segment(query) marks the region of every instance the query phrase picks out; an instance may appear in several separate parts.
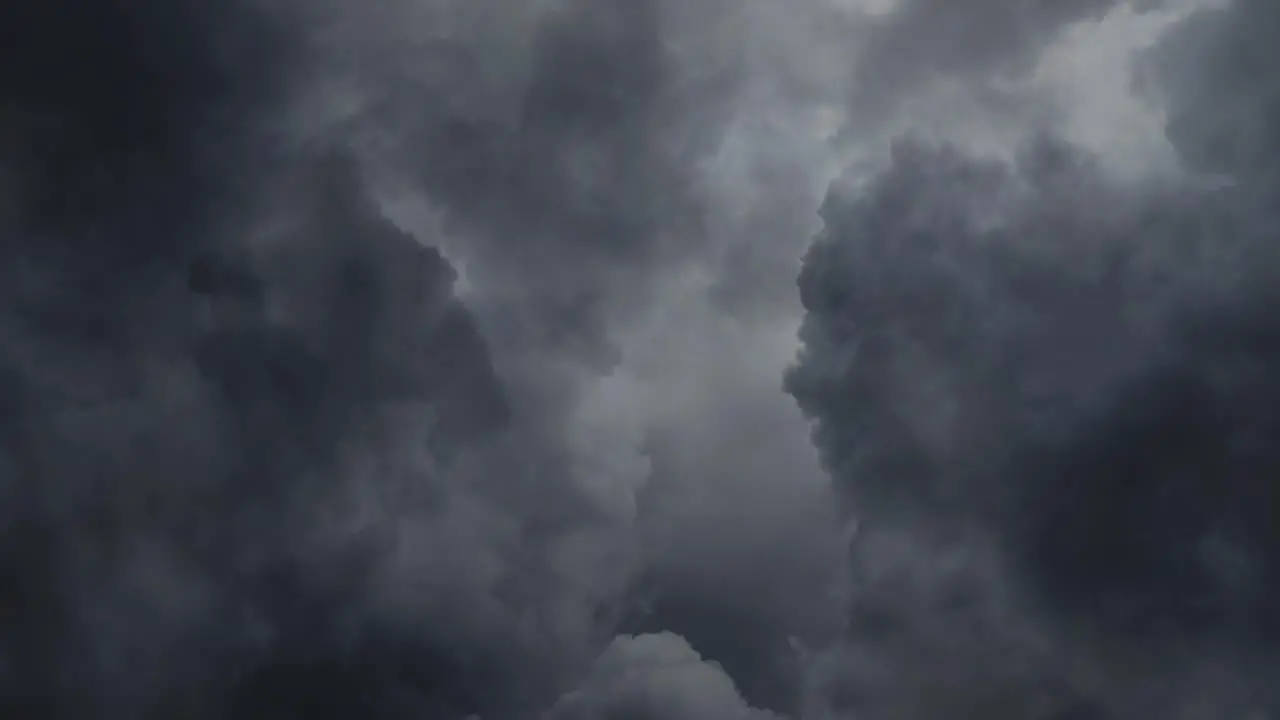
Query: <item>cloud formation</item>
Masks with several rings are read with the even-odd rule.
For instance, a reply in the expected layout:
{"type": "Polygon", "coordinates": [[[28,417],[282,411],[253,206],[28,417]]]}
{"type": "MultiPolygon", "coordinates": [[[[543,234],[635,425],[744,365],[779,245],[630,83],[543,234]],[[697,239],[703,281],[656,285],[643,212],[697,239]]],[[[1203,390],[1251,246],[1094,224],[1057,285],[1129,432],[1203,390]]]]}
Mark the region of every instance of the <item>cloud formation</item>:
{"type": "Polygon", "coordinates": [[[1007,2],[987,0],[960,5],[939,0],[900,0],[884,11],[871,14],[861,31],[866,37],[855,53],[857,68],[853,81],[851,102],[855,122],[860,119],[878,120],[882,114],[900,110],[901,102],[931,85],[956,81],[978,85],[1013,81],[1032,67],[1039,55],[1064,27],[1073,22],[1099,17],[1117,4],[1114,0],[1067,0],[1063,2],[1007,2]]]}
{"type": "Polygon", "coordinates": [[[848,641],[830,691],[848,711],[870,717],[938,717],[945,712],[990,717],[1226,717],[1278,711],[1268,680],[1277,660],[1271,619],[1279,561],[1272,517],[1280,497],[1270,478],[1274,410],[1272,293],[1276,185],[1266,165],[1272,65],[1253,33],[1268,11],[1264,3],[1243,2],[1194,14],[1175,27],[1142,62],[1153,84],[1168,99],[1170,140],[1185,162],[1186,178],[1133,184],[1108,176],[1087,153],[1050,137],[1032,143],[1012,162],[981,159],[956,148],[905,140],[896,144],[889,166],[858,190],[834,188],[823,209],[825,228],[806,258],[799,285],[807,312],[801,357],[787,385],[815,424],[815,440],[861,529],[855,544],[855,586],[848,641]]]}
{"type": "MultiPolygon", "coordinates": [[[[620,359],[628,328],[644,322],[668,275],[710,248],[698,168],[715,150],[731,95],[715,62],[729,56],[700,44],[715,13],[667,3],[573,4],[512,13],[508,4],[382,2],[355,11],[335,4],[64,3],[4,9],[3,132],[3,481],[0,706],[13,715],[48,717],[535,717],[607,662],[618,629],[647,623],[649,599],[720,593],[657,567],[672,541],[662,517],[636,509],[651,473],[647,441],[662,405],[630,420],[606,372],[634,376],[643,393],[667,381],[620,359]],[[404,196],[418,198],[437,224],[404,229],[391,220],[404,196]]],[[[783,643],[797,614],[772,601],[738,628],[783,643]]],[[[697,518],[677,522],[685,544],[715,562],[697,518]]],[[[702,662],[713,686],[712,702],[738,695],[731,682],[702,662]]],[[[688,459],[704,449],[656,439],[663,457],[688,459]]],[[[816,510],[760,511],[781,528],[816,510]]],[[[718,421],[722,402],[702,397],[687,407],[718,421]]],[[[791,417],[774,384],[762,414],[791,417]]],[[[723,486],[731,469],[713,461],[698,468],[723,486]]],[[[792,543],[763,569],[783,576],[792,543]]],[[[680,363],[666,350],[651,361],[668,370],[680,363]]],[[[759,471],[752,476],[765,506],[772,498],[759,471]]],[[[710,641],[717,655],[739,652],[710,641]]]]}
{"type": "Polygon", "coordinates": [[[0,711],[21,718],[702,718],[742,720],[1227,717],[1276,712],[1277,581],[1273,337],[1276,70],[1266,35],[1272,5],[1242,0],[1178,20],[1134,66],[1134,94],[1166,114],[1177,174],[1126,174],[1060,136],[1034,79],[1063,33],[1141,4],[898,1],[891,9],[843,0],[450,0],[47,2],[0,8],[0,384],[0,711]],[[877,168],[881,139],[923,126],[920,109],[957,106],[974,110],[926,138],[901,136],[877,168]],[[860,160],[821,197],[838,155],[826,136],[842,127],[860,160]],[[984,124],[982,149],[964,142],[984,124]]]}
{"type": "Polygon", "coordinates": [[[705,661],[679,636],[668,633],[639,636],[618,636],[603,652],[586,678],[583,687],[563,697],[552,710],[549,717],[559,720],[588,720],[592,718],[620,716],[657,719],[706,718],[710,720],[765,720],[778,717],[771,713],[751,708],[742,700],[732,681],[716,664],[705,661]]]}
{"type": "Polygon", "coordinates": [[[17,35],[5,74],[4,346],[5,407],[4,634],[0,702],[15,715],[49,717],[203,717],[496,716],[558,692],[549,683],[574,651],[533,661],[558,643],[587,647],[597,591],[577,531],[590,525],[596,512],[565,477],[557,437],[539,438],[532,420],[500,379],[476,321],[453,295],[454,272],[444,258],[382,217],[352,153],[335,141],[283,142],[294,92],[310,61],[289,15],[252,4],[145,3],[122,6],[67,2],[5,11],[5,27],[17,35]]]}

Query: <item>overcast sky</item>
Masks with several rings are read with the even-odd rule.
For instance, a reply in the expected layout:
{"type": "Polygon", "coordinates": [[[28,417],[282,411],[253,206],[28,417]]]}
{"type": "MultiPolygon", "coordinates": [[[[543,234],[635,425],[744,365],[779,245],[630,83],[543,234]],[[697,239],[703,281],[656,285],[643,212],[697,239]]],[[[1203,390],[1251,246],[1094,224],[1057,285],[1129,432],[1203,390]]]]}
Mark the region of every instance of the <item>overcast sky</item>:
{"type": "Polygon", "coordinates": [[[1265,0],[44,0],[0,6],[0,715],[13,718],[252,720],[1267,720],[1280,712],[1280,322],[1276,315],[1280,228],[1280,4],[1265,0]]]}

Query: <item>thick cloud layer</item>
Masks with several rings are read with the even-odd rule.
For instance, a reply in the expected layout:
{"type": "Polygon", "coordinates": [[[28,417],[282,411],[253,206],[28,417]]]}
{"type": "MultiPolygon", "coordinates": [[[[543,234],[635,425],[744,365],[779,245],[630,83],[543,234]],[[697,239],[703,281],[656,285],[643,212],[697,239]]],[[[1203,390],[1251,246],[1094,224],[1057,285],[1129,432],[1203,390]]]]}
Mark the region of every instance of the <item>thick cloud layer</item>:
{"type": "Polygon", "coordinates": [[[0,84],[5,97],[4,332],[3,628],[0,701],[7,713],[28,717],[452,717],[483,710],[498,716],[559,693],[550,682],[573,651],[543,657],[560,643],[587,644],[596,591],[571,533],[593,522],[591,506],[551,466],[535,491],[512,479],[531,465],[560,465],[554,436],[543,445],[513,405],[470,313],[453,297],[454,273],[444,258],[384,220],[341,144],[283,144],[288,106],[309,61],[288,16],[248,4],[64,2],[3,10],[8,58],[0,84]]]}
{"type": "MultiPolygon", "coordinates": [[[[618,366],[626,328],[644,320],[668,273],[712,247],[697,167],[713,153],[731,98],[722,67],[733,53],[699,44],[715,17],[693,6],[655,3],[583,3],[513,12],[508,4],[378,3],[360,9],[324,4],[65,2],[3,10],[2,213],[4,448],[0,542],[0,708],[23,717],[535,717],[575,687],[608,694],[610,656],[646,639],[609,641],[619,628],[670,624],[658,618],[727,591],[666,560],[676,539],[711,564],[722,550],[658,494],[640,519],[637,498],[652,474],[646,447],[656,415],[625,423],[599,371],[618,366]],[[410,236],[383,215],[387,199],[416,199],[443,222],[410,236]],[[461,279],[436,246],[466,266],[461,279]]],[[[734,716],[753,713],[731,681],[675,636],[654,635],[667,680],[624,697],[701,713],[711,703],[734,716]],[[712,684],[705,702],[686,692],[685,669],[712,684]]],[[[803,615],[778,595],[745,603],[736,634],[750,639],[746,651],[701,632],[712,655],[794,680],[771,656],[803,615]]],[[[822,566],[788,574],[788,558],[825,542],[818,529],[791,543],[787,524],[827,517],[758,470],[751,472],[760,517],[780,528],[779,552],[758,571],[821,586],[822,566]]],[[[653,487],[712,476],[722,488],[736,469],[706,461],[653,487]]],[[[689,466],[704,448],[654,438],[652,451],[689,466]]],[[[791,417],[772,377],[762,422],[791,417]]],[[[723,400],[686,398],[702,417],[724,418],[723,400]]],[[[628,365],[646,390],[668,381],[628,365]]],[[[672,370],[676,355],[662,351],[658,366],[672,370]]],[[[731,579],[748,569],[725,563],[731,579]]]]}
{"type": "MultiPolygon", "coordinates": [[[[607,367],[619,360],[615,324],[648,305],[655,275],[675,261],[696,255],[705,247],[698,165],[713,153],[732,104],[735,79],[733,50],[706,46],[705,39],[733,20],[732,13],[710,12],[707,3],[609,2],[572,2],[514,13],[506,2],[489,2],[466,12],[450,4],[416,9],[406,20],[446,26],[441,36],[395,41],[404,31],[393,28],[363,34],[338,26],[334,43],[359,59],[340,66],[363,95],[356,119],[367,155],[401,188],[412,187],[447,229],[449,254],[465,263],[479,302],[505,338],[530,352],[566,355],[607,367]]],[[[349,14],[365,15],[365,10],[341,9],[328,23],[345,23],[349,14]]]]}
{"type": "Polygon", "coordinates": [[[1169,136],[1192,174],[1182,181],[1134,186],[1110,179],[1086,154],[1052,139],[1034,143],[1013,164],[975,158],[961,151],[904,140],[895,147],[890,166],[859,190],[834,189],[823,209],[825,229],[806,259],[799,285],[806,308],[804,350],[787,386],[815,422],[815,439],[859,526],[848,642],[828,679],[834,704],[861,717],[1243,717],[1280,711],[1271,681],[1279,658],[1274,615],[1280,566],[1274,520],[1280,492],[1272,479],[1277,430],[1273,299],[1276,186],[1269,168],[1274,128],[1268,129],[1275,61],[1258,33],[1271,9],[1263,2],[1192,14],[1144,61],[1152,83],[1170,103],[1169,136]],[[1213,183],[1193,174],[1201,170],[1220,175],[1213,183]]]}
{"type": "Polygon", "coordinates": [[[1271,382],[1276,84],[1265,31],[1276,12],[1259,0],[1190,16],[1138,63],[1136,91],[1163,110],[1185,173],[1158,181],[1117,179],[1115,158],[1096,159],[1036,124],[1040,88],[1005,89],[1034,76],[1061,33],[1127,2],[899,2],[889,10],[850,0],[431,0],[53,1],[0,8],[0,514],[0,711],[16,717],[83,718],[779,718],[1219,718],[1280,711],[1275,689],[1276,491],[1268,482],[1275,425],[1271,382]],[[986,149],[1041,134],[1005,161],[941,143],[900,139],[880,172],[856,167],[820,202],[835,157],[824,136],[843,126],[861,153],[958,97],[977,109],[959,125],[987,125],[986,149]],[[780,388],[803,312],[802,355],[780,388]]]}
{"type": "Polygon", "coordinates": [[[1036,58],[1064,26],[1072,22],[1098,16],[1116,5],[1115,0],[1068,0],[1053,2],[982,0],[961,5],[940,0],[901,0],[882,13],[873,14],[864,30],[868,37],[856,53],[858,68],[853,86],[854,121],[897,110],[901,102],[928,85],[956,81],[993,84],[1014,79],[1034,64],[1036,58]]]}

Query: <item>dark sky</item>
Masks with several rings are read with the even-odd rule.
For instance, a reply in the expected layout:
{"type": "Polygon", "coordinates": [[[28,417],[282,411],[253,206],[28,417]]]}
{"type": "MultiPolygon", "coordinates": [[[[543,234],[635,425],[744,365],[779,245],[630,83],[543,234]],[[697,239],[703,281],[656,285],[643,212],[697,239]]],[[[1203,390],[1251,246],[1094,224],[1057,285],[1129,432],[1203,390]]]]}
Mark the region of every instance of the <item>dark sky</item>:
{"type": "Polygon", "coordinates": [[[1280,464],[1280,170],[1280,6],[1266,0],[523,0],[45,0],[0,4],[0,716],[38,719],[347,720],[1260,720],[1280,715],[1280,464]]]}

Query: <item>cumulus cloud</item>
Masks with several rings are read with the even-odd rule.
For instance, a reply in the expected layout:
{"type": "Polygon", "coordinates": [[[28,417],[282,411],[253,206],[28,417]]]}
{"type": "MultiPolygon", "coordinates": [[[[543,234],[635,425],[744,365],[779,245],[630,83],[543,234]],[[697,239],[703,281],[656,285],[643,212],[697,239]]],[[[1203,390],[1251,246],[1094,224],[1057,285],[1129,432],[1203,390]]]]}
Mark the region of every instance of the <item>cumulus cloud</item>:
{"type": "Polygon", "coordinates": [[[69,2],[3,11],[13,57],[4,72],[5,113],[4,314],[5,458],[3,704],[15,714],[47,717],[150,716],[237,717],[459,716],[480,710],[499,716],[557,692],[551,682],[591,640],[597,612],[606,612],[608,543],[585,541],[600,514],[575,486],[555,414],[543,418],[500,378],[478,323],[453,294],[454,272],[443,256],[383,218],[354,151],[337,137],[295,137],[290,112],[315,62],[291,12],[250,4],[147,3],[122,6],[69,2]]]}
{"type": "MultiPolygon", "coordinates": [[[[659,269],[704,248],[699,163],[714,153],[736,86],[733,51],[699,47],[733,20],[732,13],[708,13],[701,3],[569,2],[526,14],[510,13],[506,3],[491,3],[490,11],[461,11],[445,4],[417,22],[444,19],[463,26],[457,34],[423,39],[399,53],[370,46],[398,36],[395,27],[363,37],[338,27],[340,47],[388,56],[340,68],[357,84],[369,87],[356,120],[370,161],[414,194],[447,229],[448,252],[465,265],[476,290],[473,303],[483,304],[505,339],[531,351],[591,360],[604,368],[618,361],[612,322],[647,305],[659,269]]],[[[334,22],[364,11],[344,10],[334,22]]]]}
{"type": "MultiPolygon", "coordinates": [[[[719,261],[728,215],[713,229],[702,217],[729,207],[729,193],[709,200],[702,173],[734,102],[736,20],[711,6],[668,3],[481,4],[382,2],[360,8],[334,3],[137,3],[127,6],[69,1],[2,11],[8,61],[1,75],[4,382],[0,706],[16,715],[48,717],[534,717],[570,688],[622,626],[643,624],[649,598],[724,593],[659,569],[679,524],[682,543],[715,564],[715,533],[650,494],[652,453],[688,464],[705,449],[655,437],[654,427],[675,408],[674,398],[644,407],[642,396],[717,370],[709,359],[690,367],[672,347],[644,356],[642,325],[670,341],[658,295],[671,277],[719,261]]],[[[762,569],[787,581],[787,557],[823,542],[817,529],[792,544],[786,526],[825,517],[787,488],[786,468],[752,473],[758,516],[778,526],[781,549],[762,569]]],[[[752,407],[765,424],[794,416],[776,388],[776,359],[727,384],[770,399],[752,407]]],[[[780,594],[738,625],[743,634],[785,639],[799,617],[780,594]]],[[[681,481],[727,486],[737,468],[706,461],[651,486],[669,492],[681,481]]],[[[686,408],[715,423],[734,411],[713,393],[686,398],[686,408]]],[[[793,425],[788,451],[809,462],[806,495],[819,495],[816,470],[793,425]]],[[[757,652],[710,642],[712,654],[773,666],[757,652]]],[[[695,664],[720,703],[726,677],[695,664]]],[[[809,569],[798,582],[822,584],[824,571],[809,569]]],[[[710,289],[690,299],[711,309],[710,289]]],[[[703,327],[733,324],[704,314],[703,327]]],[[[768,278],[777,298],[785,273],[768,278]]]]}
{"type": "Polygon", "coordinates": [[[605,649],[584,681],[583,687],[563,697],[547,717],[565,720],[584,720],[603,717],[659,718],[674,720],[685,718],[706,718],[710,720],[766,720],[777,715],[749,707],[740,696],[731,679],[714,663],[705,661],[681,637],[668,633],[618,637],[605,649]]]}
{"type": "MultiPolygon", "coordinates": [[[[0,710],[21,718],[1240,718],[1275,711],[1272,287],[1275,86],[1266,2],[1143,16],[1158,3],[947,3],[922,0],[55,0],[0,9],[0,710]],[[1116,173],[1142,154],[1095,152],[1123,143],[1119,132],[1079,132],[1044,111],[1062,100],[1037,86],[1090,26],[1146,27],[1127,118],[1166,116],[1178,173],[1116,173]],[[821,198],[844,156],[826,142],[834,129],[856,134],[862,159],[908,128],[878,167],[856,164],[821,198]]],[[[1070,98],[1126,95],[1071,78],[1070,98]]]]}
{"type": "Polygon", "coordinates": [[[977,2],[963,6],[934,0],[901,0],[882,12],[871,15],[871,25],[865,30],[869,38],[858,52],[859,68],[855,84],[855,107],[871,110],[894,102],[919,90],[923,84],[954,79],[996,82],[1003,76],[1025,71],[1064,25],[1101,14],[1115,5],[1114,0],[1070,0],[1066,2],[977,2]]]}
{"type": "Polygon", "coordinates": [[[847,641],[826,680],[833,704],[865,717],[932,717],[958,713],[994,717],[1218,717],[1277,712],[1268,680],[1277,660],[1269,613],[1277,564],[1271,517],[1276,502],[1266,438],[1275,433],[1270,308],[1274,278],[1274,181],[1265,166],[1271,64],[1252,32],[1268,11],[1261,2],[1195,12],[1175,26],[1144,61],[1147,76],[1169,104],[1169,138],[1186,164],[1182,179],[1134,182],[1109,175],[1088,153],[1054,138],[1040,138],[1008,162],[977,158],[961,150],[904,139],[895,146],[889,167],[856,189],[836,185],[823,208],[825,227],[806,258],[799,285],[807,312],[800,360],[788,377],[788,388],[815,423],[815,442],[860,526],[854,545],[854,586],[847,641]],[[1252,59],[1250,79],[1214,74],[1242,58],[1252,59]]]}
{"type": "MultiPolygon", "coordinates": [[[[1112,0],[1066,0],[1062,2],[985,1],[960,4],[929,0],[896,0],[884,3],[854,4],[847,61],[851,70],[845,81],[846,119],[836,135],[841,144],[857,146],[885,141],[906,127],[953,139],[961,132],[991,144],[990,134],[1005,138],[1031,122],[1054,117],[1034,79],[1034,71],[1046,50],[1075,26],[1099,20],[1118,7],[1131,8],[1131,4],[1112,0]]],[[[1164,2],[1142,4],[1143,12],[1163,6],[1164,2]]]]}

